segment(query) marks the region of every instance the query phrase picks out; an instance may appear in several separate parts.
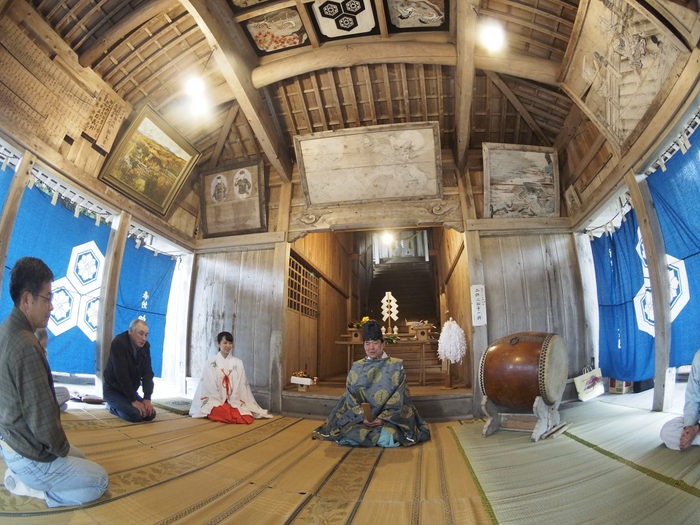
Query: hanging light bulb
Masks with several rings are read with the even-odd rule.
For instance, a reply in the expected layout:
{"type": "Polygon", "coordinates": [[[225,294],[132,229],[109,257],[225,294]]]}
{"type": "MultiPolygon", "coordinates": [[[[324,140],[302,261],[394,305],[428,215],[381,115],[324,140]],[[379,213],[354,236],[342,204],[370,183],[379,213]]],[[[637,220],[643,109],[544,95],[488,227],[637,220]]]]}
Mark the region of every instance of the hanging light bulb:
{"type": "Polygon", "coordinates": [[[195,99],[204,95],[205,91],[205,84],[202,78],[194,75],[187,78],[185,82],[185,92],[190,99],[195,99]]]}
{"type": "Polygon", "coordinates": [[[480,21],[478,31],[478,42],[490,52],[497,52],[503,49],[505,45],[505,32],[502,25],[494,20],[485,19],[485,20],[480,21]]]}

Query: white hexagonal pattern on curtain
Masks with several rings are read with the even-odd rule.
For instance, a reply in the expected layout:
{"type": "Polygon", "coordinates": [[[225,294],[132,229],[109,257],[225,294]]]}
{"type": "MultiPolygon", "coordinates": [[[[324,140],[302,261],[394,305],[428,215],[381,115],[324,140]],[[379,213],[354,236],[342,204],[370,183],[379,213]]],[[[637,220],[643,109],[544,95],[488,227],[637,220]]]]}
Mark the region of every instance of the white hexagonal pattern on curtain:
{"type": "Polygon", "coordinates": [[[65,277],[58,278],[53,284],[53,310],[49,321],[48,328],[54,335],[58,335],[76,326],[92,341],[96,341],[96,335],[99,305],[99,291],[102,281],[104,262],[104,256],[94,241],[89,242],[73,247],[65,277]]]}
{"type": "MultiPolygon", "coordinates": [[[[637,245],[637,252],[642,262],[644,282],[633,301],[635,309],[637,323],[640,330],[645,332],[654,337],[655,335],[653,305],[650,280],[645,251],[641,241],[641,235],[638,228],[637,233],[639,241],[637,245]]],[[[690,294],[685,262],[670,255],[666,254],[667,269],[669,273],[670,311],[670,321],[672,322],[689,302],[690,294]]]]}

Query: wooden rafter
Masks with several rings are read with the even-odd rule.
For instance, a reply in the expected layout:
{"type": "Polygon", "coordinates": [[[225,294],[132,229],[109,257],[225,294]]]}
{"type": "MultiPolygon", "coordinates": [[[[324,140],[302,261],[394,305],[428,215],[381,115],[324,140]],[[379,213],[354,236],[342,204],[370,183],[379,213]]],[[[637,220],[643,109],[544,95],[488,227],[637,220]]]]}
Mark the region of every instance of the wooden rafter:
{"type": "Polygon", "coordinates": [[[147,3],[113,26],[110,31],[105,33],[90,46],[85,48],[79,56],[79,63],[85,67],[92,67],[109,49],[123,38],[152,18],[173,7],[173,0],[152,0],[147,3]]]}
{"type": "Polygon", "coordinates": [[[542,145],[551,146],[551,142],[546,136],[540,127],[528,111],[513,92],[497,74],[492,72],[486,71],[485,73],[489,79],[501,92],[509,101],[538,138],[542,145]]]}

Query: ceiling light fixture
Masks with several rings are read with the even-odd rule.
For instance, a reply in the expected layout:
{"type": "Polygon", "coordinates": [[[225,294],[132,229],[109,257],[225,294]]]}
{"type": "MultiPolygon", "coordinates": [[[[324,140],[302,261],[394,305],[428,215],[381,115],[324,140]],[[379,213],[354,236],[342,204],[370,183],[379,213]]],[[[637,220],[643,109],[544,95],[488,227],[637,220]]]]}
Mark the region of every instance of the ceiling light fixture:
{"type": "Polygon", "coordinates": [[[184,86],[184,92],[189,100],[189,105],[190,111],[193,116],[198,116],[206,114],[209,111],[210,105],[206,92],[206,85],[204,79],[208,65],[210,62],[215,50],[213,46],[205,62],[200,74],[191,74],[185,81],[184,86]]]}
{"type": "Polygon", "coordinates": [[[505,47],[505,32],[501,23],[491,19],[483,19],[479,21],[478,34],[478,42],[490,52],[499,52],[505,47]]]}

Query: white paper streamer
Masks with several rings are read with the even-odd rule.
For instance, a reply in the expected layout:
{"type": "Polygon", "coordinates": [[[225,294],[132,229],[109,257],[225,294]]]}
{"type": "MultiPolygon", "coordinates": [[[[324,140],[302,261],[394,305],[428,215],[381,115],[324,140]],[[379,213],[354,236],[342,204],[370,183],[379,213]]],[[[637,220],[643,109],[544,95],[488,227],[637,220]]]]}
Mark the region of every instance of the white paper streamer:
{"type": "Polygon", "coordinates": [[[466,341],[463,329],[451,318],[443,325],[438,343],[438,355],[441,360],[448,359],[452,364],[460,363],[466,354],[466,341]]]}

